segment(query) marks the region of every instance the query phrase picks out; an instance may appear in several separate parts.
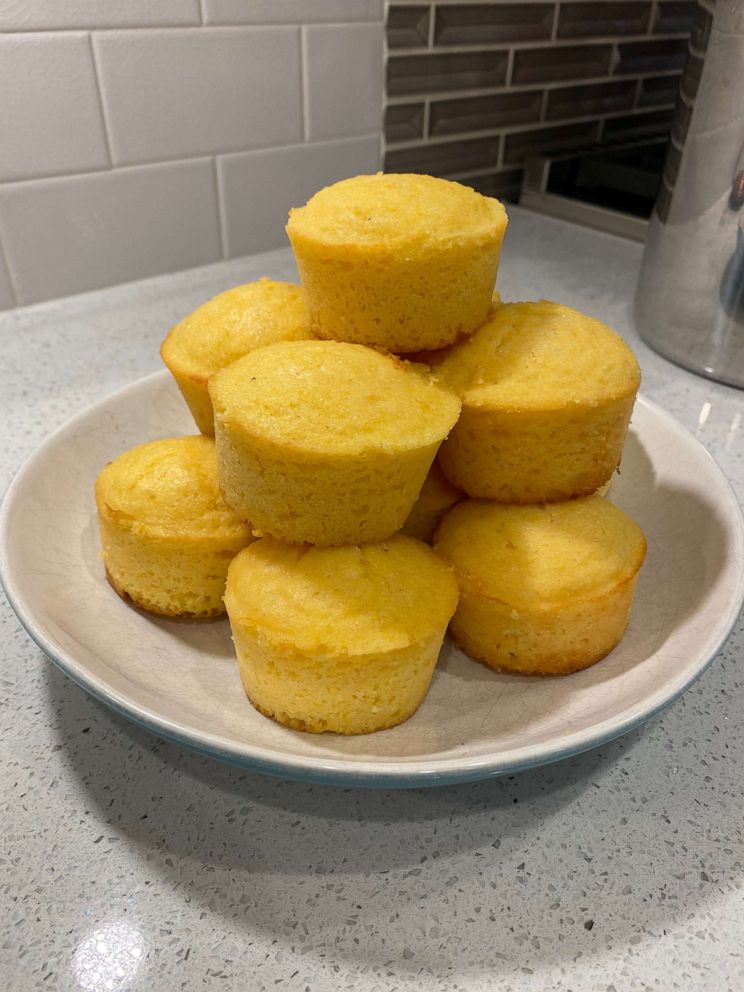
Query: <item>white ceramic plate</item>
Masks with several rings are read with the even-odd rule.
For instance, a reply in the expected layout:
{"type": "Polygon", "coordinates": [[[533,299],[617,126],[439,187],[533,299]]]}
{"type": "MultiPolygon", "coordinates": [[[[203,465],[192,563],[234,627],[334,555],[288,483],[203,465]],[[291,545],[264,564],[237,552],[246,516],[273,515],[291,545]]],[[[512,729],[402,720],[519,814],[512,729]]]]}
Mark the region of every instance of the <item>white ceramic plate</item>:
{"type": "Polygon", "coordinates": [[[644,399],[638,399],[620,475],[613,484],[613,499],[641,524],[648,538],[648,556],[640,577],[629,630],[621,645],[597,666],[565,678],[539,679],[493,673],[446,644],[425,703],[411,719],[397,728],[362,737],[316,736],[284,729],[253,710],[242,691],[226,622],[186,623],[153,618],[124,605],[106,582],[100,557],[93,494],[94,479],[105,463],[135,444],[158,437],[194,432],[193,423],[167,373],[161,372],[130,385],[77,416],[42,445],[21,470],[7,492],[0,521],[0,570],[9,600],[31,637],[68,676],[125,716],[159,734],[218,758],[286,777],[367,786],[416,786],[485,778],[560,759],[605,742],[648,719],[682,693],[716,656],[735,619],[744,594],[744,529],[737,501],[721,471],[700,444],[667,414],[644,399]]]}

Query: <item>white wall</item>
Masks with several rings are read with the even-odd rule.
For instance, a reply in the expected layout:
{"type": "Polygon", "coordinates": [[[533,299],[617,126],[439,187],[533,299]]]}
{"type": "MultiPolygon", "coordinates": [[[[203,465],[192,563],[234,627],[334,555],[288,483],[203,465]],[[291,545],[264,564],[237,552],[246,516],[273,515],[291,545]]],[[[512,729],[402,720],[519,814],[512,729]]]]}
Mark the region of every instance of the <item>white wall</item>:
{"type": "Polygon", "coordinates": [[[0,12],[0,309],[286,245],[284,229],[288,207],[301,204],[319,187],[344,176],[379,168],[383,75],[383,2],[376,0],[2,0],[0,12]]]}

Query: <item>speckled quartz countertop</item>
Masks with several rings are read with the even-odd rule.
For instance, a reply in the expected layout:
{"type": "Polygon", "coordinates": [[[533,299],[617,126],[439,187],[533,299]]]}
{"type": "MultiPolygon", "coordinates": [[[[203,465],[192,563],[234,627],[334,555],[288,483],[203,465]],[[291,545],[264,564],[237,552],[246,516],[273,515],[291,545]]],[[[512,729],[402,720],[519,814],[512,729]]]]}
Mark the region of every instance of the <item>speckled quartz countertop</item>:
{"type": "MultiPolygon", "coordinates": [[[[625,992],[655,989],[706,992],[744,989],[744,675],[744,630],[741,620],[717,661],[681,700],[642,729],[578,758],[514,777],[458,787],[413,791],[357,791],[279,781],[211,762],[139,730],[84,694],[49,663],[22,630],[3,598],[0,608],[1,646],[2,843],[0,985],[11,992],[42,989],[171,992],[196,989],[391,992],[446,990],[469,992],[625,992]]],[[[38,442],[71,415],[121,385],[159,368],[158,345],[168,327],[212,294],[263,274],[294,279],[289,252],[275,252],[0,315],[2,365],[0,475],[3,487],[38,442]]],[[[678,370],[638,343],[629,312],[641,253],[639,245],[514,210],[498,284],[507,299],[550,297],[600,316],[627,336],[640,357],[646,395],[668,409],[706,445],[740,492],[744,491],[744,394],[678,370]]]]}

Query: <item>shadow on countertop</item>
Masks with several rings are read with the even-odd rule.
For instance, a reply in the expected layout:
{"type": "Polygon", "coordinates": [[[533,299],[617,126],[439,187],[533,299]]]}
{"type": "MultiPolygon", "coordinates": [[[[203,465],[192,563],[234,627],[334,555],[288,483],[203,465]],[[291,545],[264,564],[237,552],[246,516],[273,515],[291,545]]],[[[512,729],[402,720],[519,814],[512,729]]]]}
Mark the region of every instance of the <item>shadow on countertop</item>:
{"type": "MultiPolygon", "coordinates": [[[[698,858],[685,839],[697,812],[666,771],[670,761],[668,740],[647,728],[567,761],[501,779],[425,790],[354,790],[282,781],[220,764],[153,737],[91,699],[50,665],[47,702],[58,715],[59,737],[68,762],[108,829],[122,834],[162,887],[195,901],[249,937],[257,932],[332,959],[351,971],[366,968],[399,977],[442,976],[469,968],[495,976],[624,948],[660,933],[693,911],[693,903],[705,898],[698,858]]],[[[713,806],[705,812],[710,831],[720,827],[721,809],[713,806]]]]}

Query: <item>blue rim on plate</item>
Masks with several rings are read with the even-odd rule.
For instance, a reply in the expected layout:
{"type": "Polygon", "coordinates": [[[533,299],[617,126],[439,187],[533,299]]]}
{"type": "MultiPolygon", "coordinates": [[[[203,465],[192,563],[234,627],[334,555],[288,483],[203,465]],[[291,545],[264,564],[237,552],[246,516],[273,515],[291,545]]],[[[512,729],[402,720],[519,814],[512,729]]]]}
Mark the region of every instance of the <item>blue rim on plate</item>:
{"type": "Polygon", "coordinates": [[[624,719],[601,720],[590,728],[564,736],[560,741],[532,747],[528,757],[488,756],[431,760],[426,768],[395,760],[372,762],[293,756],[290,760],[279,758],[273,749],[252,745],[232,745],[214,734],[192,731],[140,704],[136,704],[89,671],[58,643],[35,617],[32,608],[18,592],[7,554],[11,510],[26,476],[61,436],[73,431],[77,423],[111,402],[168,376],[160,372],[123,388],[94,404],[71,419],[37,447],[9,485],[0,508],[0,581],[10,604],[27,633],[56,666],[83,689],[127,719],[149,731],[193,751],[227,763],[286,779],[332,785],[380,788],[418,788],[470,782],[513,773],[566,759],[611,741],[646,722],[681,696],[714,661],[735,623],[744,597],[744,522],[736,496],[714,459],[687,430],[656,404],[639,397],[639,404],[690,440],[709,461],[710,468],[724,481],[736,512],[735,558],[740,564],[737,585],[717,623],[718,635],[712,647],[680,681],[670,680],[644,701],[644,705],[624,719]]]}

